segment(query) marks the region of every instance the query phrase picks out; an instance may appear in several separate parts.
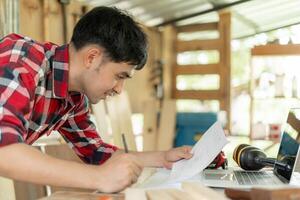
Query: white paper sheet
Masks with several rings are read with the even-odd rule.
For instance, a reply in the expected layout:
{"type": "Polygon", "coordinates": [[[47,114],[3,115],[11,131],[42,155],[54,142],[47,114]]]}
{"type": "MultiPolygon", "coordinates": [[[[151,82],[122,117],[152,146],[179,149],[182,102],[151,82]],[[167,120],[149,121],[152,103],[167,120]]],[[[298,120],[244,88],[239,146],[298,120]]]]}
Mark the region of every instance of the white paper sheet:
{"type": "Polygon", "coordinates": [[[181,160],[175,163],[174,164],[170,176],[170,180],[177,181],[181,181],[192,177],[199,173],[207,167],[215,158],[229,141],[226,139],[221,123],[217,121],[207,130],[201,138],[194,146],[192,149],[193,157],[188,160],[181,160]]]}
{"type": "Polygon", "coordinates": [[[206,168],[214,159],[218,155],[225,145],[229,142],[226,138],[220,122],[216,122],[207,130],[201,138],[194,146],[192,149],[193,157],[188,160],[181,160],[175,163],[174,164],[172,170],[163,169],[159,169],[147,180],[142,184],[137,187],[144,188],[162,188],[173,187],[177,188],[180,187],[180,182],[184,180],[191,179],[198,176],[200,172],[206,168]]]}
{"type": "Polygon", "coordinates": [[[137,188],[151,189],[174,188],[180,188],[181,186],[180,182],[172,181],[170,179],[170,172],[172,171],[164,168],[158,168],[156,172],[157,173],[155,173],[145,181],[136,185],[137,188]]]}

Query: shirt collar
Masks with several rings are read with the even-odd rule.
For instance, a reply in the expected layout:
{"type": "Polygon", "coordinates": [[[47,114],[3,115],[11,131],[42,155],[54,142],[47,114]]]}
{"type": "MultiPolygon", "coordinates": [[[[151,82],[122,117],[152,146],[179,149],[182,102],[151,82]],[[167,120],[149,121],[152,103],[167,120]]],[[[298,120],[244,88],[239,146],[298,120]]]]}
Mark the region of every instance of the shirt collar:
{"type": "Polygon", "coordinates": [[[68,45],[64,45],[56,48],[54,54],[52,63],[53,67],[53,94],[55,98],[66,98],[68,95],[68,82],[69,62],[69,58],[68,45]]]}

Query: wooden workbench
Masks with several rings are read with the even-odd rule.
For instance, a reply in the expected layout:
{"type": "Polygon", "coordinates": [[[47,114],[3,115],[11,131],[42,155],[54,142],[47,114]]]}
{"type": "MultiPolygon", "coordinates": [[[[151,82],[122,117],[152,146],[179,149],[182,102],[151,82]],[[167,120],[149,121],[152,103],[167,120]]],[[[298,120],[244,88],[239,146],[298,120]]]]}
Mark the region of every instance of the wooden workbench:
{"type": "Polygon", "coordinates": [[[97,193],[79,192],[66,192],[62,191],[60,192],[56,192],[50,196],[48,197],[41,198],[40,200],[67,200],[65,199],[72,200],[124,200],[125,198],[125,197],[124,193],[112,194],[103,194],[97,193]]]}

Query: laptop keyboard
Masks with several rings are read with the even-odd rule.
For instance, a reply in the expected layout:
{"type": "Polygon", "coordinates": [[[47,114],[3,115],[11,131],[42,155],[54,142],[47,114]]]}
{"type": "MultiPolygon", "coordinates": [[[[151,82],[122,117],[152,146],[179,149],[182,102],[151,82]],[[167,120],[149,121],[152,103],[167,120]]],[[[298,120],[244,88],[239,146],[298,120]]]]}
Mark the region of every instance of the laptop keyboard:
{"type": "Polygon", "coordinates": [[[240,185],[263,185],[278,184],[282,184],[273,174],[269,174],[263,171],[234,171],[234,172],[236,179],[240,185]]]}

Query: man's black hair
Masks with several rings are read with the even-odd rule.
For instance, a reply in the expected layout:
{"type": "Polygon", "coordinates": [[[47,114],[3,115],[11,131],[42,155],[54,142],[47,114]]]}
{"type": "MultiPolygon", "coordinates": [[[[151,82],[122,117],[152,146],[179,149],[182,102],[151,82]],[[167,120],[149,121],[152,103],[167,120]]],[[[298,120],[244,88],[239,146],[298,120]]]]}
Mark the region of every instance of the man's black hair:
{"type": "Polygon", "coordinates": [[[147,39],[145,34],[142,30],[138,23],[133,20],[128,14],[114,7],[109,7],[99,6],[101,7],[96,7],[82,17],[75,26],[71,40],[77,50],[89,44],[96,44],[104,48],[108,57],[114,62],[124,62],[135,66],[136,70],[142,69],[146,62],[147,58],[147,39]]]}

